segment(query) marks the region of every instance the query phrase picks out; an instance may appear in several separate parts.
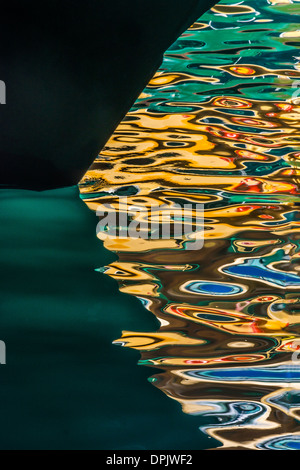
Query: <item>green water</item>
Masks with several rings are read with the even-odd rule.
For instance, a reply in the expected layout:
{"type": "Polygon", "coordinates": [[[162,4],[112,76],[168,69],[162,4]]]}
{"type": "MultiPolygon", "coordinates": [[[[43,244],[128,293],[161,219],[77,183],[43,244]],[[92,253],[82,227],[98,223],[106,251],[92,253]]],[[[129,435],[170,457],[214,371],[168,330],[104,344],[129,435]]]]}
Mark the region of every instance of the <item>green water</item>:
{"type": "MultiPolygon", "coordinates": [[[[165,397],[148,382],[149,370],[136,366],[139,354],[133,351],[124,354],[123,350],[112,345],[112,341],[120,334],[120,328],[131,329],[138,327],[148,330],[157,327],[156,320],[135,298],[118,292],[116,282],[95,270],[98,266],[111,262],[115,256],[103,248],[95,236],[95,217],[79,199],[76,187],[40,193],[26,191],[0,190],[1,213],[0,217],[1,275],[0,325],[1,337],[7,348],[7,364],[0,366],[0,449],[190,449],[199,447],[199,434],[195,420],[181,413],[179,405],[165,397]]],[[[203,446],[210,441],[203,436],[203,446]]]]}

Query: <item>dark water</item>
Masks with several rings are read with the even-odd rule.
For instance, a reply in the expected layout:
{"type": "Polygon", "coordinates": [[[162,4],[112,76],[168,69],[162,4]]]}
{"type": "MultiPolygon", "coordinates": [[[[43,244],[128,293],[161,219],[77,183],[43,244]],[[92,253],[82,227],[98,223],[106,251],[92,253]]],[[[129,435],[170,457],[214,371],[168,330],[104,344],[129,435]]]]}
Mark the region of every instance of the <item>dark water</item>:
{"type": "MultiPolygon", "coordinates": [[[[250,0],[233,5],[233,1],[223,1],[200,19],[167,51],[162,66],[109,141],[81,183],[82,198],[93,211],[107,203],[122,213],[125,209],[118,205],[120,196],[126,197],[132,211],[141,211],[149,222],[151,206],[202,203],[204,208],[204,228],[198,228],[198,237],[205,239],[202,249],[190,251],[187,238],[153,239],[119,237],[108,232],[99,235],[107,249],[117,254],[119,259],[99,269],[118,281],[121,292],[137,298],[158,320],[160,327],[149,330],[142,328],[143,314],[133,329],[128,328],[125,315],[120,328],[124,330],[115,343],[140,352],[139,365],[157,369],[156,375],[149,369],[149,382],[178,404],[194,423],[199,450],[215,447],[242,449],[300,449],[299,411],[300,407],[299,330],[300,245],[299,220],[299,91],[300,77],[299,54],[300,34],[296,16],[299,12],[299,1],[250,0]]],[[[131,395],[137,397],[139,380],[132,382],[131,395]]],[[[140,221],[139,215],[131,214],[131,220],[140,221]]]]}
{"type": "Polygon", "coordinates": [[[7,365],[0,365],[0,449],[156,449],[197,446],[199,438],[196,423],[178,412],[178,407],[165,398],[147,382],[148,370],[136,367],[137,353],[124,355],[123,350],[111,344],[119,334],[121,325],[133,330],[137,325],[146,330],[156,329],[156,323],[135,298],[118,292],[115,281],[95,271],[98,265],[111,263],[116,257],[101,246],[95,235],[95,217],[80,200],[76,187],[41,193],[26,191],[0,190],[1,216],[1,229],[0,242],[1,264],[0,337],[7,345],[7,365]],[[177,434],[180,427],[186,430],[184,437],[177,434]]]}

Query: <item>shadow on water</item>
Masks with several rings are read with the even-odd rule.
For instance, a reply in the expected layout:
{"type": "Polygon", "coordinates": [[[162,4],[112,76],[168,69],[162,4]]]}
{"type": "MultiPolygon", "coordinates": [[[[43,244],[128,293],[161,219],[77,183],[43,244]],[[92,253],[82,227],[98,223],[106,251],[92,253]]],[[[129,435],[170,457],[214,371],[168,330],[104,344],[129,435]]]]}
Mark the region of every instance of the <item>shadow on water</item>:
{"type": "MultiPolygon", "coordinates": [[[[216,439],[212,445],[199,439],[198,449],[206,449],[215,445],[225,449],[300,449],[299,410],[300,406],[299,331],[299,255],[299,104],[298,91],[300,80],[299,55],[299,31],[294,14],[300,10],[297,2],[249,0],[237,6],[226,0],[220,3],[192,26],[167,52],[162,66],[116,131],[81,182],[82,198],[93,211],[105,203],[123,213],[118,201],[122,195],[138,215],[131,214],[132,220],[139,224],[142,210],[148,223],[151,206],[201,203],[204,207],[204,228],[198,227],[198,235],[204,239],[203,249],[189,252],[187,239],[153,239],[121,237],[105,232],[98,233],[106,248],[118,255],[118,259],[100,270],[118,281],[120,291],[135,297],[159,320],[160,328],[152,332],[142,331],[140,319],[133,330],[125,330],[115,343],[141,352],[139,364],[160,369],[149,381],[169,397],[180,403],[184,412],[194,418],[203,435],[216,439]]],[[[140,385],[136,379],[131,394],[140,385]]],[[[160,218],[160,226],[170,222],[160,218]]]]}

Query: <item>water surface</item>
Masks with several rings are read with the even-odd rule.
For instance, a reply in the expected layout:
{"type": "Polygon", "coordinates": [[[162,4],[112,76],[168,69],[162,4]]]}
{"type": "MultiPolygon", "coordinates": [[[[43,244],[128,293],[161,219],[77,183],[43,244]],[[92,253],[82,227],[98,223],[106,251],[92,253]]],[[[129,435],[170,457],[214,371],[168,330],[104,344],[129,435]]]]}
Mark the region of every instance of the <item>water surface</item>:
{"type": "MultiPolygon", "coordinates": [[[[182,411],[197,421],[195,432],[199,450],[217,447],[240,449],[299,449],[300,370],[297,352],[299,348],[300,227],[299,208],[299,94],[300,74],[299,55],[300,33],[297,18],[299,1],[249,0],[235,4],[229,0],[223,0],[186,31],[165,54],[163,64],[127,115],[81,182],[81,196],[92,210],[105,203],[117,206],[120,197],[125,195],[132,207],[147,208],[153,205],[204,204],[205,225],[200,235],[204,237],[204,248],[191,252],[186,239],[123,239],[103,233],[104,247],[118,255],[117,260],[99,269],[118,281],[121,292],[138,298],[144,307],[156,317],[159,327],[154,331],[144,331],[139,320],[133,330],[126,329],[126,318],[120,323],[120,337],[113,342],[140,352],[140,365],[149,367],[149,381],[182,407],[182,411]]],[[[136,396],[139,378],[131,384],[131,395],[136,396]]]]}

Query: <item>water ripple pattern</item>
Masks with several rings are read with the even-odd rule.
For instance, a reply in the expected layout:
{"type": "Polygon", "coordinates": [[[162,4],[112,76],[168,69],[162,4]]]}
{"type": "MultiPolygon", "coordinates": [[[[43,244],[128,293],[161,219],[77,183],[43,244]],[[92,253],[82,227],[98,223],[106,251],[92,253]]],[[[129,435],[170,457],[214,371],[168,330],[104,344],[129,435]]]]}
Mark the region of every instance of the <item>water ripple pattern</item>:
{"type": "Polygon", "coordinates": [[[124,331],[114,343],[141,351],[140,365],[159,369],[149,380],[171,398],[179,402],[184,412],[198,417],[199,429],[215,439],[216,445],[223,449],[253,449],[300,450],[300,444],[300,337],[300,219],[299,215],[300,159],[299,113],[300,109],[300,29],[296,18],[300,11],[300,0],[248,0],[235,4],[230,0],[223,0],[190,27],[169,49],[160,68],[117,129],[80,184],[82,198],[93,211],[107,202],[114,206],[125,195],[132,206],[144,209],[151,205],[204,204],[203,248],[190,252],[181,240],[119,238],[106,233],[100,236],[106,248],[118,254],[118,261],[99,269],[118,281],[120,291],[139,298],[144,307],[159,319],[160,329],[154,332],[124,331]]]}

